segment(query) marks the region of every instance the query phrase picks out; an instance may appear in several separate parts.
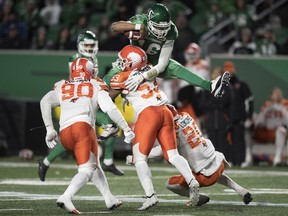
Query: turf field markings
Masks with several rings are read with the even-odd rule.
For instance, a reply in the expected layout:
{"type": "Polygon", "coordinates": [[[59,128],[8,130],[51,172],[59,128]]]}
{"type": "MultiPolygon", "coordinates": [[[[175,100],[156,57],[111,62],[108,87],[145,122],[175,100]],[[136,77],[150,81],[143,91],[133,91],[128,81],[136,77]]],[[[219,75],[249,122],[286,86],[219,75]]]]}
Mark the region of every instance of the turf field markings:
{"type": "Polygon", "coordinates": [[[0,212],[13,211],[33,211],[33,209],[0,209],[0,212]]]}

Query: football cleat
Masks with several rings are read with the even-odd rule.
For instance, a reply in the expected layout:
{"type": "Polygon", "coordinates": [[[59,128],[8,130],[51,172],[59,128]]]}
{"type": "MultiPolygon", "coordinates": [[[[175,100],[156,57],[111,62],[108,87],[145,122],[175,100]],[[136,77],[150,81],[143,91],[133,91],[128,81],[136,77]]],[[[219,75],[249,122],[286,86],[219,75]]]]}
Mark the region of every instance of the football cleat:
{"type": "Polygon", "coordinates": [[[253,199],[252,195],[248,192],[244,195],[243,200],[243,201],[247,206],[253,199]]]}
{"type": "Polygon", "coordinates": [[[200,194],[199,199],[199,200],[196,205],[197,206],[201,206],[209,202],[210,201],[210,197],[209,197],[205,195],[200,194]]]}
{"type": "Polygon", "coordinates": [[[199,192],[199,183],[194,179],[192,179],[189,184],[189,202],[185,205],[190,206],[196,206],[198,202],[200,197],[199,192]]]}
{"type": "Polygon", "coordinates": [[[45,181],[46,173],[49,167],[50,166],[46,166],[43,161],[43,159],[39,159],[41,160],[38,160],[38,165],[39,163],[38,168],[38,175],[40,179],[40,180],[44,182],[45,181]]]}
{"type": "Polygon", "coordinates": [[[139,212],[140,211],[146,210],[154,206],[158,203],[158,200],[156,194],[153,193],[151,196],[147,196],[145,201],[144,202],[141,207],[138,208],[139,212]]]}
{"type": "Polygon", "coordinates": [[[113,210],[119,207],[123,204],[123,201],[119,200],[116,199],[116,203],[112,204],[111,206],[107,206],[109,210],[113,210]]]}
{"type": "Polygon", "coordinates": [[[109,138],[109,137],[116,136],[119,130],[118,126],[113,123],[114,124],[108,124],[103,126],[104,130],[104,132],[100,135],[98,139],[99,141],[103,141],[109,138]]]}
{"type": "Polygon", "coordinates": [[[218,77],[214,80],[212,80],[211,87],[211,93],[217,98],[222,97],[224,93],[224,88],[228,86],[231,77],[230,73],[226,71],[223,75],[218,77]]]}
{"type": "Polygon", "coordinates": [[[57,202],[57,206],[61,208],[66,210],[67,211],[71,214],[80,214],[78,215],[83,214],[77,210],[70,199],[67,198],[62,195],[58,198],[57,202]]]}
{"type": "Polygon", "coordinates": [[[114,174],[114,175],[123,176],[124,174],[124,172],[116,168],[117,167],[113,164],[109,165],[105,165],[103,162],[102,167],[103,171],[108,172],[110,172],[114,174]]]}

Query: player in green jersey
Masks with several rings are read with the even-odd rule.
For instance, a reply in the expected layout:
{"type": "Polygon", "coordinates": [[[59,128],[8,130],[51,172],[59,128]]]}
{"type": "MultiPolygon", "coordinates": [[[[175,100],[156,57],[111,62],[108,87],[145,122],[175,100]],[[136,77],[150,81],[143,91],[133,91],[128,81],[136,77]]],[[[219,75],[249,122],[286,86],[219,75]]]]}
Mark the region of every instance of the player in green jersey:
{"type": "MultiPolygon", "coordinates": [[[[114,166],[113,160],[113,156],[114,146],[118,129],[117,125],[110,119],[108,115],[103,112],[99,109],[97,113],[96,125],[104,128],[104,132],[99,136],[99,140],[104,142],[105,149],[104,150],[104,158],[102,168],[104,171],[108,171],[116,175],[122,175],[125,173],[114,166]]],[[[87,31],[82,33],[78,35],[77,43],[78,53],[69,58],[69,67],[75,59],[81,57],[85,57],[90,59],[94,63],[94,67],[98,69],[98,62],[97,58],[98,48],[98,42],[95,34],[91,31],[87,31]]],[[[61,143],[57,143],[59,144],[43,159],[39,160],[38,173],[39,177],[41,181],[45,181],[46,173],[48,169],[50,164],[57,158],[62,155],[66,152],[61,143]]]]}
{"type": "MultiPolygon", "coordinates": [[[[171,20],[171,16],[166,6],[158,3],[151,6],[148,10],[148,14],[138,14],[130,18],[130,21],[120,21],[112,23],[111,28],[114,32],[123,33],[131,31],[139,31],[139,36],[137,39],[131,40],[131,44],[141,47],[146,53],[148,57],[148,62],[154,66],[150,70],[144,73],[140,73],[136,76],[131,76],[126,83],[127,88],[130,90],[135,90],[144,79],[149,80],[156,76],[165,79],[169,79],[176,78],[184,80],[191,84],[202,88],[212,93],[216,97],[222,97],[224,86],[227,86],[229,82],[230,76],[228,72],[211,81],[205,80],[195,74],[176,61],[170,58],[173,50],[174,43],[178,36],[178,31],[176,26],[171,20]]],[[[108,74],[108,75],[117,73],[117,69],[113,68],[108,74]]]]}

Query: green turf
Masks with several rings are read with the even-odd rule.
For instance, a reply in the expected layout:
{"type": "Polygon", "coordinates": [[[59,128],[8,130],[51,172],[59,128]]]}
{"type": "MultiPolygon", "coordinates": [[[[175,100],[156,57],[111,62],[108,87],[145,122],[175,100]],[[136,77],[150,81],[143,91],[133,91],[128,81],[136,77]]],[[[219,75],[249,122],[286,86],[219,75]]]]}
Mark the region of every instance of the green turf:
{"type": "MultiPolygon", "coordinates": [[[[156,162],[150,163],[150,167],[157,170],[152,170],[154,187],[158,195],[159,201],[158,205],[146,211],[142,212],[137,211],[137,209],[143,201],[144,192],[137,178],[136,173],[133,167],[127,166],[121,161],[117,161],[117,165],[124,169],[125,175],[121,177],[106,173],[112,193],[120,199],[124,199],[124,204],[120,208],[113,211],[108,211],[99,193],[92,183],[88,184],[77,194],[73,203],[84,215],[118,215],[122,216],[147,215],[156,215],[160,216],[169,215],[222,216],[254,216],[279,215],[283,216],[288,215],[288,168],[275,168],[268,166],[252,167],[248,169],[242,169],[234,167],[227,172],[229,176],[252,192],[254,200],[251,204],[246,206],[235,192],[217,184],[210,187],[200,189],[200,192],[210,196],[210,203],[200,207],[187,207],[184,205],[188,198],[178,196],[169,191],[165,187],[165,183],[168,177],[178,172],[170,169],[167,171],[158,168],[173,168],[168,163],[156,162]]],[[[56,201],[59,195],[63,193],[72,176],[76,173],[76,166],[74,160],[58,160],[49,168],[45,182],[41,183],[37,175],[37,157],[30,161],[22,161],[15,157],[13,158],[0,158],[0,215],[6,216],[19,215],[35,216],[58,215],[70,215],[56,206],[56,201]],[[60,166],[64,164],[70,166],[64,169],[60,166]]]]}

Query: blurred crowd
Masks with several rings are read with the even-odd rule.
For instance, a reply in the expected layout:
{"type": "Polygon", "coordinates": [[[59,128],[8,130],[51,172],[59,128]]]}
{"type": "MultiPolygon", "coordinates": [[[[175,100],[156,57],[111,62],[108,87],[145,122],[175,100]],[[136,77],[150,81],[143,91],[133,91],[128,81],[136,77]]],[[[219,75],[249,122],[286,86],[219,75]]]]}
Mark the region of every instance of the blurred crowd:
{"type": "MultiPolygon", "coordinates": [[[[209,68],[209,64],[205,59],[199,45],[201,36],[225,20],[232,19],[232,23],[218,32],[218,37],[222,38],[233,35],[218,51],[234,55],[246,54],[260,56],[288,55],[288,18],[287,14],[288,2],[275,10],[269,11],[278,0],[203,0],[199,1],[184,0],[180,1],[174,0],[163,0],[159,1],[149,0],[17,0],[0,0],[0,49],[66,50],[77,50],[76,45],[77,36],[82,32],[90,30],[96,33],[100,51],[119,51],[130,42],[123,34],[113,33],[110,29],[111,23],[121,20],[125,21],[137,13],[145,13],[150,6],[156,2],[165,4],[170,11],[172,20],[178,28],[179,36],[174,45],[173,57],[192,71],[207,80],[212,80],[222,74],[224,70],[232,74],[230,90],[218,101],[213,97],[200,89],[194,87],[183,81],[175,80],[160,82],[161,86],[170,99],[170,103],[174,104],[180,111],[185,111],[198,120],[201,125],[202,129],[213,142],[216,149],[224,153],[226,157],[232,164],[244,167],[253,164],[253,159],[251,153],[251,138],[255,139],[254,130],[256,126],[269,127],[259,120],[255,120],[253,116],[253,95],[245,82],[238,79],[233,62],[227,62],[220,68],[209,68]],[[180,91],[171,91],[176,89],[180,91]]],[[[288,121],[272,129],[274,137],[271,142],[279,143],[274,159],[269,162],[278,165],[281,161],[281,153],[287,141],[287,133],[288,121]],[[282,138],[276,138],[276,130],[279,137],[282,133],[282,138]]],[[[275,111],[276,115],[271,117],[277,117],[280,113],[275,111]]],[[[281,103],[284,104],[281,92],[281,103]]],[[[283,107],[279,110],[284,113],[283,107]]]]}
{"type": "Polygon", "coordinates": [[[165,4],[171,12],[172,19],[179,31],[179,37],[174,47],[173,57],[180,62],[184,64],[183,50],[192,42],[198,43],[202,35],[227,18],[233,18],[233,24],[219,31],[220,37],[228,34],[233,35],[232,39],[223,45],[223,51],[232,54],[246,54],[265,55],[288,54],[288,27],[288,19],[285,13],[285,7],[287,10],[287,5],[278,10],[273,11],[261,19],[258,18],[265,10],[271,8],[273,3],[278,1],[265,0],[261,1],[243,0],[210,0],[194,1],[184,0],[180,1],[164,0],[159,1],[149,0],[54,0],[0,0],[0,49],[7,49],[61,50],[76,50],[76,39],[78,34],[88,29],[94,31],[98,37],[100,50],[107,51],[117,51],[130,42],[123,34],[117,34],[110,31],[110,24],[115,21],[122,20],[127,20],[136,13],[144,13],[154,2],[159,2],[165,4]]]}

